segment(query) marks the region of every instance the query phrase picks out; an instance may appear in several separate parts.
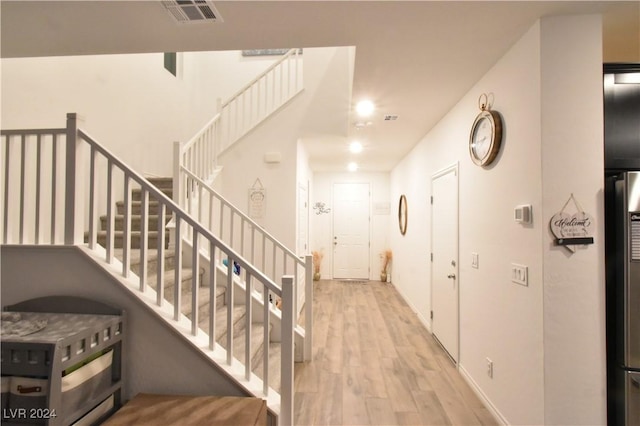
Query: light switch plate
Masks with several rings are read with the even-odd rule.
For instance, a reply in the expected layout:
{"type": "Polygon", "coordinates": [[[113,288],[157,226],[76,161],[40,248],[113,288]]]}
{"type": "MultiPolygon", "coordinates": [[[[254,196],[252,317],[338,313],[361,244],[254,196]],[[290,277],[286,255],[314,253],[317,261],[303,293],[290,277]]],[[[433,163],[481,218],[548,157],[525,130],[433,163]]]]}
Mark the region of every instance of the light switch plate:
{"type": "Polygon", "coordinates": [[[514,218],[517,223],[529,224],[532,223],[532,207],[529,203],[529,205],[518,205],[514,210],[514,218]]]}
{"type": "Polygon", "coordinates": [[[512,282],[525,286],[528,286],[528,266],[512,263],[511,266],[511,278],[512,282]]]}
{"type": "Polygon", "coordinates": [[[478,269],[479,267],[479,257],[478,253],[473,253],[472,251],[472,265],[471,263],[472,268],[478,269]]]}

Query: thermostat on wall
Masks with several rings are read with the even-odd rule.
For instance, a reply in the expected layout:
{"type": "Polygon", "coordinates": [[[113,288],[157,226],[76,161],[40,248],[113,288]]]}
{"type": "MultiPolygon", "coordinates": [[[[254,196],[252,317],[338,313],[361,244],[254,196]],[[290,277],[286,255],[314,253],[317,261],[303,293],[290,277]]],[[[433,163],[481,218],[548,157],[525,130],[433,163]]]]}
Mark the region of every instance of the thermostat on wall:
{"type": "Polygon", "coordinates": [[[532,205],[520,205],[515,207],[514,214],[514,218],[517,223],[523,223],[528,224],[532,222],[532,205]]]}

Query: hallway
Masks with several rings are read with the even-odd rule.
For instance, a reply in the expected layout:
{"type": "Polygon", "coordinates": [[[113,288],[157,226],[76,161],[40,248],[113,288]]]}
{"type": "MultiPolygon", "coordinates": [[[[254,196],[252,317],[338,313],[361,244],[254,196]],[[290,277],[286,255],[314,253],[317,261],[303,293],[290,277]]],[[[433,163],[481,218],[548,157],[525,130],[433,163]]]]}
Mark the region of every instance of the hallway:
{"type": "Polygon", "coordinates": [[[314,357],[312,363],[295,365],[295,423],[304,425],[494,425],[495,420],[459,374],[445,353],[434,340],[392,285],[375,281],[365,282],[318,281],[314,283],[314,357]]]}

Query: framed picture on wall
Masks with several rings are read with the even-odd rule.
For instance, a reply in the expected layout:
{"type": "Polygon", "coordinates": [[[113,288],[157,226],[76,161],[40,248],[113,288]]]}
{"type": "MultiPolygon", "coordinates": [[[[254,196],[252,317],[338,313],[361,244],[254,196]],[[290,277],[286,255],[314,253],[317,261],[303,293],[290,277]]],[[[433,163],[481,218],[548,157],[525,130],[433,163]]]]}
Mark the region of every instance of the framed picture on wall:
{"type": "Polygon", "coordinates": [[[398,217],[400,233],[405,236],[407,230],[408,214],[408,209],[406,196],[404,194],[400,196],[398,210],[398,217]]]}

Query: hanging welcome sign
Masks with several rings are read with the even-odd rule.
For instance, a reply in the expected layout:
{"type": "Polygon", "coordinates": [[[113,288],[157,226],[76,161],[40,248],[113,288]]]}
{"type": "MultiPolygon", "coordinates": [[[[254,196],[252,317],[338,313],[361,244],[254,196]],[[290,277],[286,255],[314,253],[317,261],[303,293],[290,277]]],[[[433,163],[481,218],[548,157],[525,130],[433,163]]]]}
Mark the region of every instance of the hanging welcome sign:
{"type": "Polygon", "coordinates": [[[249,190],[249,217],[254,220],[261,225],[265,215],[266,191],[258,177],[249,190]]]}
{"type": "Polygon", "coordinates": [[[551,231],[556,238],[556,245],[564,246],[572,252],[575,252],[575,245],[586,245],[595,243],[592,235],[595,227],[593,217],[583,210],[573,194],[571,195],[561,210],[552,217],[550,223],[550,227],[551,231]],[[577,210],[573,215],[564,211],[572,200],[577,210]]]}

